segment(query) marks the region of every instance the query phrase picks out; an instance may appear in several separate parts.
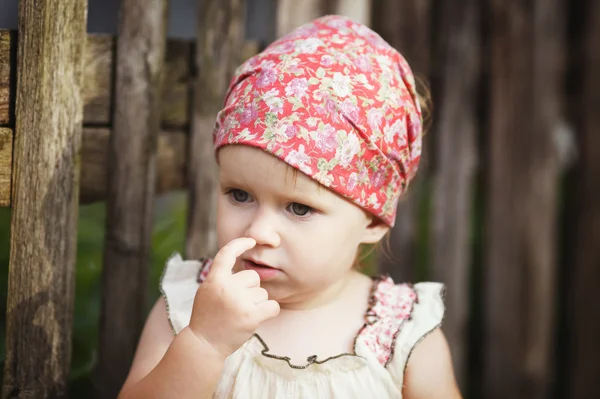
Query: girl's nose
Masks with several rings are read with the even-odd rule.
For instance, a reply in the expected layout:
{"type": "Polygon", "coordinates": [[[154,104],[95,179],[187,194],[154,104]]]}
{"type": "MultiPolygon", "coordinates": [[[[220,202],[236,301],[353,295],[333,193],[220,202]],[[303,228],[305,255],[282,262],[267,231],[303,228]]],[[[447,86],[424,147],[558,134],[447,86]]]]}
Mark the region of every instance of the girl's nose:
{"type": "Polygon", "coordinates": [[[256,241],[257,245],[269,246],[275,248],[280,245],[280,238],[276,223],[276,215],[267,210],[259,209],[256,213],[246,233],[247,237],[253,238],[256,241]]]}

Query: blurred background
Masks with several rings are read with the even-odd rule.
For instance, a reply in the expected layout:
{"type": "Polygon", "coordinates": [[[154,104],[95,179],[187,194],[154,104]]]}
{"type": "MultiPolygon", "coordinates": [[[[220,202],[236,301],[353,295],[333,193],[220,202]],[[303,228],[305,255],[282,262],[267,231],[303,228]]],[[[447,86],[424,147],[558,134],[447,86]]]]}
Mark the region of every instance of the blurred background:
{"type": "MultiPolygon", "coordinates": [[[[400,205],[398,220],[386,251],[369,255],[365,261],[365,273],[388,273],[397,281],[439,280],[447,284],[445,331],[450,343],[459,382],[465,398],[600,398],[600,321],[600,295],[596,292],[600,279],[600,247],[594,242],[600,231],[600,111],[600,6],[596,0],[242,0],[243,43],[238,46],[237,62],[259,51],[279,36],[320,15],[335,13],[348,15],[370,26],[405,56],[432,96],[431,120],[418,179],[400,205]]],[[[71,398],[98,397],[103,379],[99,357],[101,334],[102,274],[107,222],[106,189],[89,173],[82,171],[82,190],[78,221],[72,349],[68,388],[71,398]]],[[[196,129],[191,121],[198,88],[207,76],[195,40],[202,37],[204,0],[169,0],[165,79],[173,88],[165,95],[162,128],[174,141],[178,133],[196,129]]],[[[158,152],[181,150],[160,164],[179,173],[176,178],[159,169],[153,213],[146,306],[138,309],[143,319],[158,296],[158,282],[166,259],[175,252],[196,256],[190,226],[196,225],[189,203],[199,196],[190,196],[183,180],[191,160],[186,160],[189,144],[164,144],[160,139],[158,152]]],[[[120,0],[89,0],[87,21],[88,47],[99,49],[108,40],[108,60],[86,56],[84,69],[105,68],[106,87],[114,86],[115,36],[119,30],[120,0]]],[[[0,209],[0,358],[5,359],[11,208],[0,209]]],[[[86,99],[83,127],[108,134],[115,98],[107,93],[86,99]]],[[[0,30],[17,31],[18,0],[0,0],[0,30]]],[[[200,110],[207,120],[213,119],[215,106],[200,110]]],[[[227,32],[227,21],[219,20],[216,32],[227,32]]]]}

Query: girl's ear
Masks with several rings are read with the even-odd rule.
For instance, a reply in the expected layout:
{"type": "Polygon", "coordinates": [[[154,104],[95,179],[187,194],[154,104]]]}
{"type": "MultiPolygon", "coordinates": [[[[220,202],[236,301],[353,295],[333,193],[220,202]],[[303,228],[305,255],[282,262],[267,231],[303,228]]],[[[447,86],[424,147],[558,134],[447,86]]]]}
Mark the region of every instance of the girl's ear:
{"type": "Polygon", "coordinates": [[[378,218],[374,216],[369,215],[370,222],[365,228],[363,239],[360,243],[367,244],[374,244],[380,241],[390,229],[390,227],[378,218]]]}

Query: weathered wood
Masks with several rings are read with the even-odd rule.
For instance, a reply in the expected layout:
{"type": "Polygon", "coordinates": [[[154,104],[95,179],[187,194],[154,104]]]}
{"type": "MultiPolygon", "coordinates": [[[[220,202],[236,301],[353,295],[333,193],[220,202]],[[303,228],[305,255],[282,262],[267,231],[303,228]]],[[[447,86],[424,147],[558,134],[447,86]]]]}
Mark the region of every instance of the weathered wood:
{"type": "Polygon", "coordinates": [[[111,95],[113,79],[113,61],[115,46],[115,41],[114,37],[106,35],[88,35],[86,39],[83,64],[84,66],[83,90],[84,110],[84,124],[89,124],[98,126],[103,125],[107,126],[111,124],[111,95]]]}
{"type": "MultiPolygon", "coordinates": [[[[85,204],[106,200],[108,142],[110,130],[106,128],[84,128],[81,147],[80,193],[79,202],[85,204]]],[[[188,133],[184,131],[163,131],[158,138],[155,194],[161,194],[176,190],[184,189],[186,185],[186,163],[187,155],[188,133]]],[[[0,128],[0,206],[10,206],[10,182],[12,158],[12,149],[13,131],[9,128],[0,128]]]]}
{"type": "MultiPolygon", "coordinates": [[[[113,82],[113,62],[115,55],[115,38],[107,35],[92,34],[87,36],[84,54],[84,73],[82,94],[84,101],[84,125],[109,127],[113,124],[111,115],[113,82]]],[[[191,76],[192,52],[193,43],[189,40],[171,39],[167,44],[166,63],[163,84],[163,90],[162,125],[167,128],[185,128],[189,123],[190,88],[192,83],[191,76]]],[[[17,60],[10,61],[9,37],[12,32],[5,30],[0,30],[0,125],[13,125],[9,118],[10,101],[12,96],[9,89],[9,66],[17,60]]]]}
{"type": "Polygon", "coordinates": [[[12,96],[11,91],[11,71],[16,61],[13,56],[15,43],[10,32],[5,30],[0,30],[0,125],[11,125],[15,122],[12,119],[10,97],[12,96]]]}
{"type": "Polygon", "coordinates": [[[336,0],[336,6],[333,12],[337,14],[347,16],[353,19],[366,25],[371,25],[371,0],[336,0]]]}
{"type": "Polygon", "coordinates": [[[296,28],[322,15],[327,10],[323,8],[324,5],[323,0],[305,0],[301,1],[293,0],[278,0],[276,10],[276,33],[277,37],[280,37],[291,32],[296,28]]]}
{"type": "MultiPolygon", "coordinates": [[[[429,72],[429,55],[431,47],[429,43],[429,0],[409,0],[405,1],[387,0],[373,0],[373,27],[388,43],[400,51],[407,60],[415,74],[421,76],[427,76],[429,72]]],[[[390,255],[379,257],[379,270],[389,274],[396,281],[416,281],[417,251],[417,228],[419,208],[423,201],[425,193],[423,185],[424,178],[427,173],[428,147],[424,144],[423,156],[417,177],[411,184],[407,194],[399,203],[395,225],[391,232],[390,241],[390,255]]]]}
{"type": "Polygon", "coordinates": [[[77,224],[79,167],[82,113],[81,88],[83,43],[81,39],[85,34],[87,1],[79,0],[21,0],[19,4],[19,32],[17,66],[18,79],[16,98],[13,186],[10,259],[8,282],[6,358],[2,391],[2,398],[66,398],[71,354],[71,340],[77,224]]]}
{"type": "MultiPolygon", "coordinates": [[[[88,35],[83,60],[84,77],[82,92],[84,99],[84,122],[92,126],[110,126],[112,118],[109,114],[111,103],[110,94],[115,43],[113,37],[102,35],[88,35]]],[[[193,42],[180,40],[168,40],[163,88],[162,125],[177,129],[189,126],[189,92],[191,68],[190,62],[193,42]]],[[[99,130],[92,129],[84,132],[80,202],[85,203],[106,200],[106,163],[100,163],[105,157],[105,139],[108,140],[108,130],[105,130],[106,136],[99,130]]],[[[158,148],[157,193],[163,193],[170,190],[184,188],[183,177],[185,157],[178,156],[170,158],[173,150],[180,151],[187,140],[179,131],[175,136],[161,135],[158,148]]],[[[7,60],[10,56],[8,42],[11,32],[0,30],[0,116],[7,115],[0,124],[9,123],[9,67],[11,63],[7,60]]],[[[10,179],[0,177],[0,206],[10,206],[10,179]]],[[[238,63],[258,52],[258,42],[244,42],[242,50],[239,54],[238,63]]],[[[0,173],[10,177],[11,153],[6,145],[0,153],[0,164],[8,165],[9,169],[0,173]]],[[[235,67],[233,62],[230,74],[235,67]]]]}
{"type": "Polygon", "coordinates": [[[248,40],[242,42],[241,48],[239,52],[234,55],[230,63],[229,68],[228,76],[233,76],[237,68],[244,62],[253,56],[260,52],[260,44],[258,41],[248,40]]]}
{"type": "Polygon", "coordinates": [[[600,296],[598,292],[598,282],[600,282],[600,246],[597,241],[600,236],[600,158],[599,153],[600,143],[600,1],[589,1],[585,10],[587,23],[582,40],[583,53],[582,62],[583,82],[581,94],[576,100],[581,100],[573,105],[579,109],[577,124],[579,132],[579,159],[572,177],[575,182],[573,189],[574,197],[567,212],[571,224],[568,235],[570,243],[566,267],[570,285],[568,294],[567,319],[566,325],[570,327],[567,350],[568,357],[566,367],[562,370],[568,374],[568,387],[566,397],[573,399],[583,399],[600,397],[600,376],[598,364],[598,353],[600,353],[600,322],[597,316],[600,312],[600,296]]]}
{"type": "Polygon", "coordinates": [[[9,128],[0,128],[0,206],[10,206],[11,192],[11,180],[12,162],[13,140],[13,131],[9,128]]]}
{"type": "Polygon", "coordinates": [[[469,315],[469,274],[471,259],[471,222],[477,154],[476,140],[480,58],[479,8],[477,0],[447,0],[440,4],[439,36],[441,41],[440,65],[443,65],[441,88],[439,95],[439,117],[436,130],[437,139],[434,146],[435,168],[433,172],[433,203],[431,225],[432,279],[443,282],[447,285],[446,298],[447,315],[444,321],[444,330],[451,348],[455,372],[463,394],[467,387],[467,358],[468,350],[467,339],[469,315]]]}
{"type": "Polygon", "coordinates": [[[558,249],[559,181],[562,164],[560,160],[560,149],[556,141],[557,131],[563,128],[565,111],[565,66],[566,0],[536,0],[533,5],[535,11],[533,20],[535,45],[534,58],[534,125],[535,139],[532,143],[533,155],[529,155],[529,180],[528,227],[523,238],[529,246],[525,259],[531,264],[526,282],[528,289],[526,324],[526,352],[522,353],[529,393],[523,397],[544,399],[552,396],[555,387],[556,347],[557,282],[558,249]]]}
{"type": "Polygon", "coordinates": [[[196,68],[199,72],[195,85],[193,101],[193,113],[190,151],[189,156],[189,199],[186,247],[186,257],[191,258],[214,255],[217,249],[216,224],[217,169],[213,151],[212,134],[215,118],[222,105],[224,96],[230,79],[231,63],[236,61],[242,47],[243,23],[243,3],[239,0],[204,0],[199,8],[196,57],[196,68]]]}
{"type": "MultiPolygon", "coordinates": [[[[108,146],[110,131],[104,128],[84,128],[82,137],[80,199],[80,203],[89,203],[106,200],[108,146]]],[[[184,130],[175,132],[161,132],[158,138],[156,168],[155,194],[161,194],[175,190],[185,189],[185,184],[188,134],[184,130]]]]}
{"type": "Polygon", "coordinates": [[[403,1],[391,0],[371,0],[373,5],[373,25],[378,33],[389,43],[401,52],[406,59],[415,73],[421,76],[428,76],[430,69],[430,55],[431,51],[429,28],[431,24],[431,0],[407,0],[403,1]]]}
{"type": "Polygon", "coordinates": [[[109,141],[107,169],[107,207],[106,228],[102,275],[102,296],[99,338],[99,353],[95,381],[99,397],[112,398],[116,397],[128,373],[147,312],[147,285],[151,239],[156,167],[156,143],[160,125],[162,93],[161,88],[166,40],[167,0],[125,0],[121,4],[117,44],[114,125],[109,141]]]}
{"type": "MultiPolygon", "coordinates": [[[[84,115],[84,125],[109,126],[113,123],[111,114],[113,81],[112,71],[116,45],[114,37],[103,35],[88,35],[84,63],[84,98],[85,102],[84,115]]],[[[191,77],[192,41],[171,39],[167,43],[162,93],[163,101],[161,122],[163,126],[173,128],[184,128],[189,123],[189,96],[191,77]]]]}
{"type": "MultiPolygon", "coordinates": [[[[242,47],[240,59],[240,63],[246,60],[259,53],[260,49],[260,43],[257,41],[244,41],[242,47]]],[[[232,70],[234,70],[240,65],[234,65],[232,70]]]]}
{"type": "Polygon", "coordinates": [[[310,21],[310,16],[330,15],[332,14],[346,16],[354,20],[370,26],[371,0],[315,0],[317,1],[302,2],[301,8],[298,7],[300,1],[295,3],[286,1],[282,2],[283,7],[288,7],[290,14],[286,15],[278,14],[282,17],[281,22],[290,23],[296,23],[296,26],[290,25],[289,27],[290,31],[303,23],[310,21]],[[294,15],[296,11],[304,12],[304,15],[294,15]],[[302,20],[308,16],[309,20],[302,20]]]}
{"type": "Polygon", "coordinates": [[[193,86],[193,78],[191,69],[193,62],[193,42],[186,40],[178,40],[172,39],[167,42],[165,58],[165,66],[162,87],[163,104],[161,108],[162,118],[162,126],[171,129],[189,129],[190,117],[191,89],[193,86]]]}
{"type": "Polygon", "coordinates": [[[561,13],[558,1],[510,2],[495,0],[491,8],[491,59],[489,161],[487,200],[484,292],[485,296],[484,327],[485,352],[483,398],[548,398],[552,372],[552,353],[555,300],[556,232],[558,159],[553,134],[560,120],[561,74],[560,46],[561,34],[559,19],[561,13]]]}

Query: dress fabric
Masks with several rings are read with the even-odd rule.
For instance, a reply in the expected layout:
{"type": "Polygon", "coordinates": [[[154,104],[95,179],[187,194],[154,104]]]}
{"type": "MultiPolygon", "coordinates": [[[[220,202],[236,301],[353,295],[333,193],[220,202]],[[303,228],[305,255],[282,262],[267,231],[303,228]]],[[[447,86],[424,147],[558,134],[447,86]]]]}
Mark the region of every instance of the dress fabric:
{"type": "MultiPolygon", "coordinates": [[[[267,343],[256,333],[227,359],[214,395],[214,399],[291,398],[313,398],[317,399],[338,398],[358,399],[371,398],[402,398],[402,388],[405,368],[414,347],[431,332],[441,325],[445,309],[443,301],[444,286],[439,283],[395,284],[390,277],[374,278],[368,310],[365,315],[365,323],[356,336],[353,353],[345,353],[325,359],[319,359],[315,356],[308,357],[304,364],[294,364],[283,354],[271,353],[267,343]]],[[[166,302],[169,321],[175,335],[189,324],[195,293],[210,269],[212,260],[183,260],[177,253],[167,261],[160,283],[160,290],[166,302]]]]}

